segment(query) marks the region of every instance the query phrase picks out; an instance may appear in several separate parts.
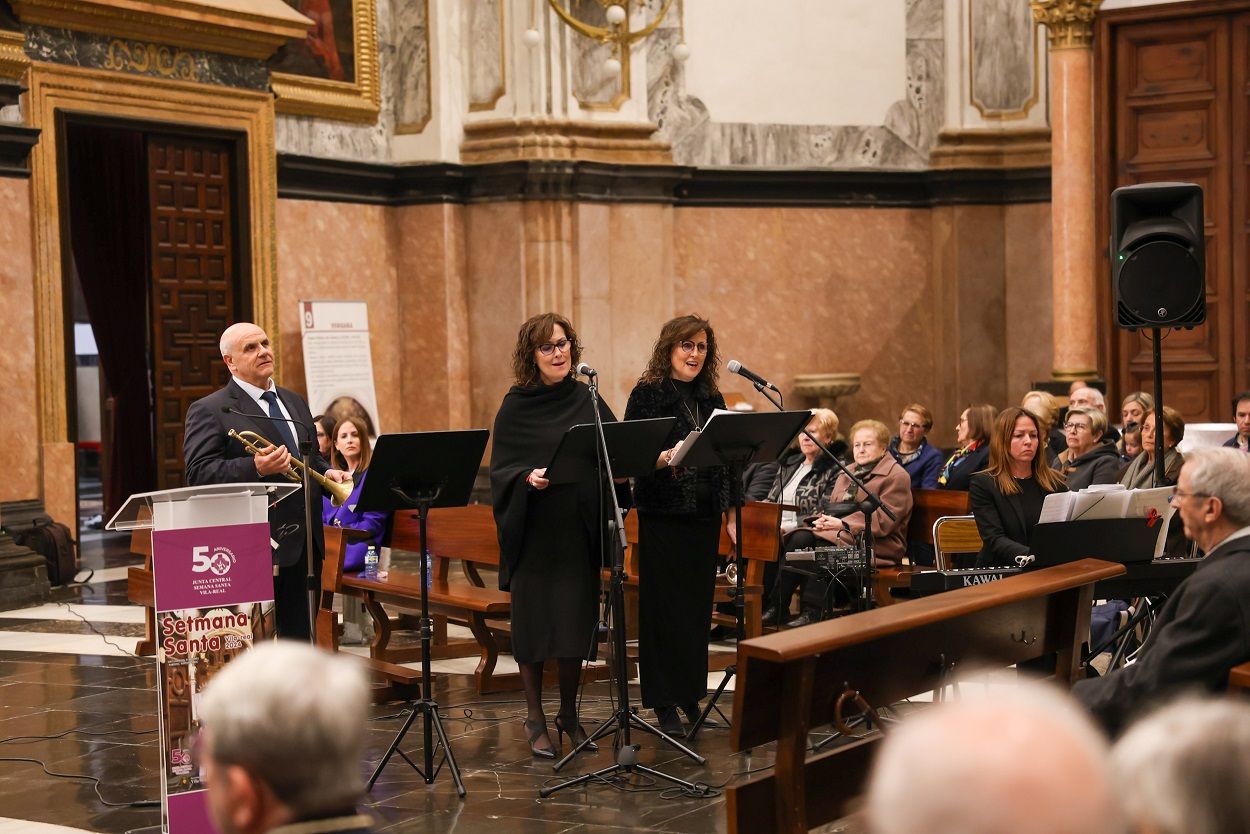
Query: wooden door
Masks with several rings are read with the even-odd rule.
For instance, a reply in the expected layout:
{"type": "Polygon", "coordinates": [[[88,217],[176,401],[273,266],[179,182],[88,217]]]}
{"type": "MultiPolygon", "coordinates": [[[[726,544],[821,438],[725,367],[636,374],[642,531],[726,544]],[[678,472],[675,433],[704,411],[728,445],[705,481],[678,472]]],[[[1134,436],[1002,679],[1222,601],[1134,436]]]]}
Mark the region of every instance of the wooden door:
{"type": "MultiPolygon", "coordinates": [[[[1193,330],[1165,330],[1163,345],[1164,400],[1191,421],[1221,419],[1232,384],[1232,308],[1233,240],[1231,210],[1232,141],[1230,87],[1230,22],[1226,15],[1210,15],[1178,20],[1138,23],[1116,27],[1113,48],[1113,115],[1112,148],[1114,179],[1109,188],[1145,182],[1178,181],[1198,183],[1204,189],[1207,299],[1207,321],[1193,330]]],[[[1134,390],[1153,390],[1152,349],[1149,332],[1116,331],[1114,372],[1119,396],[1134,390]]]]}
{"type": "Polygon", "coordinates": [[[219,334],[247,308],[237,278],[233,144],[227,141],[151,135],[147,139],[151,233],[151,328],[154,389],[154,420],[158,490],[184,485],[182,448],[184,419],[189,404],[223,386],[228,376],[218,347],[219,334]]]}

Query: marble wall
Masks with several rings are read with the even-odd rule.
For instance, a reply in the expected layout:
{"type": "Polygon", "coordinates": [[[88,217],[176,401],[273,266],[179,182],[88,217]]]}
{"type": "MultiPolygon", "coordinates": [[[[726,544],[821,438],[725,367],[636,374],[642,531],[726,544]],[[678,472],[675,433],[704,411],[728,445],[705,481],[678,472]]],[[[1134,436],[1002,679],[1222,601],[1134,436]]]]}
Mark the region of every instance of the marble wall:
{"type": "Polygon", "coordinates": [[[4,409],[0,410],[0,431],[10,440],[6,455],[8,469],[14,476],[0,480],[0,501],[7,501],[39,498],[41,493],[37,390],[33,382],[36,366],[30,185],[27,179],[0,178],[0,253],[0,304],[5,310],[6,349],[0,352],[0,384],[6,392],[4,409]]]}

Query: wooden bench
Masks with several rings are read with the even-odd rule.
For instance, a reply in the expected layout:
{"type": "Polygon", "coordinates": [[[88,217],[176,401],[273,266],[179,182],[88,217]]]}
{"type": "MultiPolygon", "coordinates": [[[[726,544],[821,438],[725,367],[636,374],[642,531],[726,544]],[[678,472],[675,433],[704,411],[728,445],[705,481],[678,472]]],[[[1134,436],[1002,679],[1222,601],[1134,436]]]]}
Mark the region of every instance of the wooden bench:
{"type": "MultiPolygon", "coordinates": [[[[510,593],[486,587],[478,567],[499,568],[499,549],[491,507],[485,505],[432,509],[427,524],[428,545],[432,558],[428,603],[431,615],[468,626],[473,635],[473,641],[449,641],[444,637],[431,652],[432,658],[465,656],[465,646],[480,657],[474,676],[479,693],[519,689],[519,674],[494,675],[500,651],[499,624],[511,617],[510,593]],[[462,580],[451,579],[450,562],[459,561],[465,574],[462,580]]],[[[419,612],[423,592],[419,573],[391,569],[385,578],[370,579],[358,574],[342,573],[335,592],[361,599],[376,625],[371,657],[388,663],[420,659],[420,647],[393,650],[389,645],[394,626],[383,605],[407,612],[419,612]]],[[[418,521],[412,513],[396,513],[388,540],[390,547],[420,553],[418,521]]]]}
{"type": "Polygon", "coordinates": [[[1250,661],[1231,668],[1229,675],[1229,693],[1244,694],[1250,693],[1250,661]]]}
{"type": "MultiPolygon", "coordinates": [[[[940,516],[968,513],[969,496],[966,491],[931,489],[912,489],[913,507],[908,523],[908,547],[917,542],[933,547],[933,524],[940,516]]],[[[893,604],[899,600],[890,591],[895,588],[910,586],[911,574],[921,567],[908,558],[908,563],[897,567],[879,568],[874,574],[873,592],[875,601],[878,606],[893,604]]]]}
{"type": "Polygon", "coordinates": [[[844,693],[856,693],[877,709],[946,684],[951,673],[1014,664],[1056,653],[1056,678],[1070,684],[1077,676],[1096,581],[1123,574],[1124,565],[1085,559],[1000,580],[741,642],[738,648],[738,672],[730,746],[739,752],[777,741],[774,771],[729,788],[727,795],[728,830],[733,834],[762,831],[797,834],[842,817],[845,801],[859,794],[879,742],[879,733],[807,759],[809,730],[834,721],[836,705],[844,693]]]}

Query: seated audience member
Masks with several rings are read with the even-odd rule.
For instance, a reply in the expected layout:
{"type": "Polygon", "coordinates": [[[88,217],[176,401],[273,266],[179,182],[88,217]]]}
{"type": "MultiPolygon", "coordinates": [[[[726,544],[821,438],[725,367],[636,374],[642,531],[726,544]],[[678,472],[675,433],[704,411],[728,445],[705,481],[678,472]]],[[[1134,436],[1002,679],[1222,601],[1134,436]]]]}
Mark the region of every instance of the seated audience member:
{"type": "Polygon", "coordinates": [[[357,659],[333,654],[293,641],[276,641],[247,650],[214,675],[199,698],[198,715],[202,723],[199,751],[211,818],[220,834],[261,834],[272,831],[326,834],[369,834],[372,819],[354,811],[365,789],[361,775],[369,698],[367,684],[357,659]]]}
{"type": "Polygon", "coordinates": [[[358,571],[363,567],[366,552],[370,544],[379,548],[390,516],[384,512],[362,512],[357,509],[372,453],[367,437],[365,421],[358,417],[350,417],[339,422],[334,431],[333,465],[349,473],[353,480],[353,488],[348,498],[341,506],[335,507],[328,496],[323,498],[323,524],[363,530],[371,534],[369,538],[351,542],[347,547],[344,562],[344,571],[358,571]]]}
{"type": "Polygon", "coordinates": [[[744,501],[765,501],[778,473],[780,465],[778,461],[764,461],[749,464],[745,469],[743,475],[744,501]]]}
{"type": "MultiPolygon", "coordinates": [[[[762,618],[763,625],[773,625],[787,618],[792,596],[804,584],[805,576],[785,569],[785,552],[824,545],[803,521],[827,507],[838,469],[833,463],[806,434],[799,433],[797,448],[786,450],[779,461],[779,469],[766,500],[798,507],[797,511],[784,510],[781,517],[782,548],[778,569],[765,571],[765,593],[770,602],[762,618]]],[[[839,419],[831,409],[814,409],[806,430],[835,454],[844,453],[847,445],[843,442],[830,446],[838,431],[839,419]]],[[[732,508],[729,513],[730,530],[733,522],[732,508]]]]}
{"type": "Polygon", "coordinates": [[[1058,457],[1059,468],[1070,491],[1082,489],[1093,484],[1116,484],[1123,465],[1115,446],[1101,443],[1107,425],[1105,416],[1098,410],[1085,407],[1069,408],[1064,428],[1067,438],[1067,448],[1058,457]]]}
{"type": "Polygon", "coordinates": [[[1048,453],[1048,462],[1054,460],[1066,447],[1066,436],[1060,424],[1063,409],[1058,399],[1045,391],[1034,390],[1027,392],[1021,400],[1020,406],[1030,411],[1038,418],[1043,430],[1043,436],[1048,453]]]}
{"type": "Polygon", "coordinates": [[[916,402],[903,408],[899,418],[899,434],[890,440],[889,451],[908,473],[913,489],[923,488],[928,489],[936,488],[943,461],[941,452],[927,441],[927,435],[933,424],[932,415],[926,407],[916,402]]]}
{"type": "Polygon", "coordinates": [[[1142,431],[1140,423],[1131,423],[1125,426],[1121,436],[1121,453],[1120,457],[1121,463],[1121,470],[1117,478],[1117,482],[1122,478],[1128,464],[1132,462],[1142,451],[1142,431]]]}
{"type": "Polygon", "coordinates": [[[1244,834],[1250,827],[1250,704],[1233,699],[1205,700],[1184,698],[1134,723],[1112,749],[1113,778],[1130,823],[1138,831],[1153,834],[1244,834]]]}
{"type": "Polygon", "coordinates": [[[1238,394],[1234,399],[1234,418],[1237,428],[1236,434],[1223,444],[1223,446],[1237,448],[1244,452],[1250,452],[1250,391],[1245,391],[1238,394]]]}
{"type": "Polygon", "coordinates": [[[870,772],[863,813],[868,834],[1125,834],[1124,819],[1114,792],[1106,741],[1068,697],[1037,684],[992,697],[970,696],[940,703],[908,715],[887,734],[870,772]]]}
{"type": "Polygon", "coordinates": [[[1152,395],[1139,391],[1130,393],[1123,399],[1121,409],[1122,425],[1126,427],[1131,424],[1136,424],[1140,425],[1145,415],[1154,408],[1154,401],[1152,395]]]}
{"type": "Polygon", "coordinates": [[[993,406],[986,404],[971,404],[962,412],[957,427],[957,450],[945,463],[938,477],[938,487],[943,489],[968,491],[971,475],[985,468],[989,454],[989,439],[996,411],[993,406]]]}
{"type": "Polygon", "coordinates": [[[322,457],[327,461],[331,460],[333,444],[332,440],[335,424],[334,418],[329,415],[319,415],[314,418],[314,423],[319,451],[322,457]]]}
{"type": "Polygon", "coordinates": [[[983,544],[976,563],[977,567],[1016,565],[1018,557],[1031,553],[1029,539],[1039,520],[1045,496],[1066,489],[1062,476],[1044,462],[1039,419],[1031,412],[1021,407],[1009,407],[997,416],[990,445],[989,463],[986,470],[973,476],[970,486],[970,504],[983,544]]]}
{"type": "Polygon", "coordinates": [[[1110,424],[1110,419],[1107,413],[1105,398],[1102,392],[1095,388],[1089,387],[1083,387],[1078,389],[1070,395],[1069,408],[1092,408],[1101,412],[1107,420],[1108,426],[1103,438],[1103,443],[1114,443],[1119,441],[1119,433],[1114,426],[1110,424]]]}
{"type": "Polygon", "coordinates": [[[1176,410],[1164,405],[1163,412],[1164,461],[1165,479],[1163,484],[1154,484],[1156,441],[1156,411],[1148,412],[1142,421],[1141,440],[1142,452],[1126,468],[1119,481],[1129,489],[1136,489],[1175,485],[1185,458],[1176,447],[1184,437],[1185,423],[1183,418],[1176,410]]]}
{"type": "Polygon", "coordinates": [[[1100,677],[1078,681],[1072,692],[1112,734],[1116,734],[1132,715],[1157,699],[1165,698],[1186,687],[1202,687],[1214,693],[1226,688],[1229,669],[1250,659],[1250,489],[1250,456],[1226,448],[1201,448],[1192,451],[1182,467],[1173,500],[1186,537],[1195,541],[1207,556],[1166,601],[1134,663],[1100,677]]]}
{"type": "MultiPolygon", "coordinates": [[[[849,471],[894,514],[894,520],[878,509],[871,514],[874,565],[878,567],[894,567],[901,563],[906,551],[906,533],[913,503],[910,478],[902,467],[887,451],[890,434],[885,424],[875,420],[861,420],[851,428],[851,444],[853,460],[849,471]]],[[[854,486],[847,474],[839,474],[830,493],[830,502],[812,522],[812,531],[822,542],[842,546],[855,544],[863,534],[865,526],[860,504],[867,499],[865,492],[854,486]]],[[[814,576],[808,581],[803,598],[803,613],[786,626],[797,627],[818,620],[828,587],[814,576]]]]}

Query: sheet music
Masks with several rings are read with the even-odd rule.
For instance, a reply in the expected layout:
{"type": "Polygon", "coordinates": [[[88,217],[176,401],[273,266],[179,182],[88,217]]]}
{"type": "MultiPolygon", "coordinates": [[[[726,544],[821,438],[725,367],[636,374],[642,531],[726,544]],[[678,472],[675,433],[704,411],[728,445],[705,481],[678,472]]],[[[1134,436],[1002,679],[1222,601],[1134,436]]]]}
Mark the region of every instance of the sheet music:
{"type": "Polygon", "coordinates": [[[1047,495],[1044,500],[1041,514],[1039,518],[1039,523],[1045,523],[1066,522],[1070,517],[1075,494],[1070,492],[1058,492],[1047,495]]]}
{"type": "Polygon", "coordinates": [[[1159,488],[1134,490],[1130,491],[1130,501],[1124,517],[1129,518],[1134,517],[1149,518],[1153,512],[1160,518],[1159,530],[1154,549],[1153,558],[1157,559],[1161,557],[1165,548],[1169,525],[1175,510],[1169,499],[1173,492],[1173,487],[1161,487],[1159,488]]]}
{"type": "Polygon", "coordinates": [[[747,412],[738,412],[718,408],[713,410],[702,430],[693,430],[685,438],[679,451],[675,454],[670,462],[669,466],[681,466],[688,449],[694,446],[696,440],[718,416],[724,416],[735,417],[747,412]]]}

